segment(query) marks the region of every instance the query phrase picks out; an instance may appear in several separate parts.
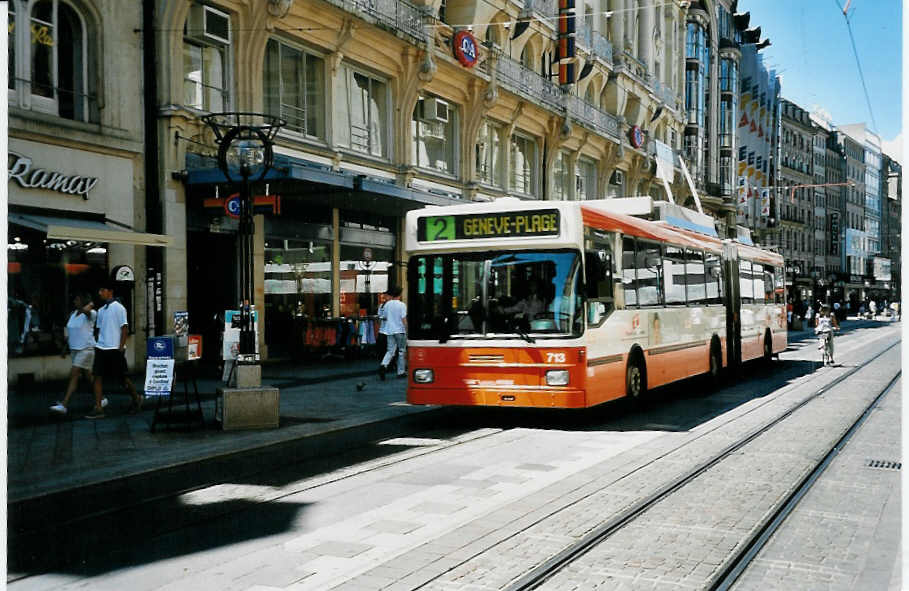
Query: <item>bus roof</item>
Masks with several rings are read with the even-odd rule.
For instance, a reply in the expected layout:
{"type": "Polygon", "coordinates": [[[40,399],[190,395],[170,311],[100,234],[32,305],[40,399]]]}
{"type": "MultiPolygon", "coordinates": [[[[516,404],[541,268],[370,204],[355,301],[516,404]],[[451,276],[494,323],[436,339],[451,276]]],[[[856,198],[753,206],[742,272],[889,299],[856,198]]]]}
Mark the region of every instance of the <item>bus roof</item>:
{"type": "MultiPolygon", "coordinates": [[[[511,198],[506,198],[491,202],[424,208],[407,212],[407,248],[411,251],[455,248],[469,250],[505,245],[504,239],[512,248],[520,244],[525,246],[546,247],[541,243],[546,241],[548,247],[555,247],[557,242],[564,246],[574,244],[580,247],[583,239],[581,224],[606,231],[613,231],[636,237],[674,244],[678,246],[703,249],[718,253],[722,251],[724,243],[721,239],[659,221],[653,221],[610,210],[595,202],[527,201],[511,198]],[[559,236],[537,236],[497,238],[444,240],[432,242],[419,241],[417,235],[419,218],[438,218],[444,216],[463,216],[556,209],[561,212],[559,236]]],[[[776,266],[783,266],[783,257],[776,253],[738,242],[734,242],[741,257],[776,266]]]]}

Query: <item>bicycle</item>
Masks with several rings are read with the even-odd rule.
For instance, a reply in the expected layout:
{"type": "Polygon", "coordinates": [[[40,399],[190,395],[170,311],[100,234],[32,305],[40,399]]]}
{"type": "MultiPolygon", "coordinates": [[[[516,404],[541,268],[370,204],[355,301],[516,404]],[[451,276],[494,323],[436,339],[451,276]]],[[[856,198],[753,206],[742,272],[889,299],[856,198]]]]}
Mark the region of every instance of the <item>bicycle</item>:
{"type": "Polygon", "coordinates": [[[821,341],[818,348],[822,350],[822,364],[826,366],[828,364],[832,366],[834,362],[833,356],[834,352],[834,333],[837,329],[835,326],[830,329],[822,330],[816,334],[820,335],[821,341]]]}

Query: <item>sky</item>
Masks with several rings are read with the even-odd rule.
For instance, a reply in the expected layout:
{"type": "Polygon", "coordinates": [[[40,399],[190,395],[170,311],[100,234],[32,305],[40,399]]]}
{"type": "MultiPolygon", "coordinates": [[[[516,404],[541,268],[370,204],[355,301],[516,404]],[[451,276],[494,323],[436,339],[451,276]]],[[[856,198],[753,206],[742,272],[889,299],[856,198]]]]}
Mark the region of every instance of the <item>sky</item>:
{"type": "Polygon", "coordinates": [[[760,51],[767,66],[782,75],[782,96],[810,111],[820,108],[828,113],[834,124],[847,124],[864,122],[881,137],[885,152],[902,160],[902,0],[849,0],[848,13],[856,48],[870,99],[870,112],[863,88],[855,55],[841,7],[847,5],[847,0],[739,0],[737,11],[751,13],[750,27],[761,26],[762,38],[769,38],[772,45],[760,51]]]}

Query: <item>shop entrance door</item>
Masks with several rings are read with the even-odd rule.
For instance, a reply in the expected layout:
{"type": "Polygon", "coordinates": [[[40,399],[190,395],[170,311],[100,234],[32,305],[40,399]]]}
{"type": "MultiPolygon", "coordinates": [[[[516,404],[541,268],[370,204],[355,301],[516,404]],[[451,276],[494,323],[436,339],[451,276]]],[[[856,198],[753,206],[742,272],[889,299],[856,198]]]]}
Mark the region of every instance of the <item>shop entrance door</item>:
{"type": "Polygon", "coordinates": [[[203,338],[203,361],[216,363],[220,359],[221,349],[221,333],[223,326],[223,314],[225,310],[236,308],[238,299],[237,276],[237,241],[235,235],[204,232],[188,232],[187,256],[188,294],[188,307],[192,333],[201,334],[203,338]]]}

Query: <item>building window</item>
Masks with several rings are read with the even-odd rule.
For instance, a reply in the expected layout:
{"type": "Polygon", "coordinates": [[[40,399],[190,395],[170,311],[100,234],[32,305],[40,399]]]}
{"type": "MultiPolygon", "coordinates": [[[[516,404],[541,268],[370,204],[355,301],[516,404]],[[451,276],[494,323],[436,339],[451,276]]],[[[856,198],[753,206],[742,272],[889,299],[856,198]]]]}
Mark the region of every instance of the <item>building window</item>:
{"type": "Polygon", "coordinates": [[[229,70],[230,24],[229,15],[208,6],[194,4],[190,9],[190,14],[184,28],[183,62],[184,72],[184,83],[183,104],[188,107],[209,112],[224,111],[229,102],[228,74],[229,70]]]}
{"type": "Polygon", "coordinates": [[[286,129],[309,136],[324,138],[324,114],[322,98],[325,92],[324,75],[324,60],[300,49],[270,38],[266,47],[264,81],[264,99],[266,113],[279,117],[287,122],[286,129]]]}
{"type": "Polygon", "coordinates": [[[562,151],[558,151],[553,167],[552,178],[552,200],[567,200],[571,198],[569,185],[570,165],[569,155],[562,151]]]}
{"type": "Polygon", "coordinates": [[[493,186],[501,187],[503,183],[502,171],[504,160],[502,141],[502,126],[487,119],[479,128],[476,146],[476,169],[477,179],[481,182],[493,186]]]}
{"type": "MultiPolygon", "coordinates": [[[[81,241],[48,239],[46,234],[10,223],[8,241],[8,323],[7,327],[8,353],[10,357],[59,354],[64,344],[63,330],[74,308],[73,301],[76,295],[91,301],[100,282],[108,277],[107,244],[81,241]]],[[[119,298],[126,294],[114,292],[119,298]]],[[[132,307],[124,300],[128,310],[132,307]]]]}
{"type": "Polygon", "coordinates": [[[580,200],[586,200],[597,199],[596,174],[596,163],[592,160],[585,158],[581,158],[576,162],[575,171],[575,199],[580,200]]]}
{"type": "Polygon", "coordinates": [[[20,107],[43,112],[74,120],[87,121],[96,116],[96,104],[89,87],[90,69],[88,34],[85,18],[64,0],[42,0],[30,3],[19,0],[11,0],[8,5],[8,76],[9,102],[20,107]]]}
{"type": "Polygon", "coordinates": [[[536,143],[533,139],[521,135],[513,134],[511,138],[511,170],[510,187],[511,191],[522,195],[535,197],[537,193],[537,166],[536,143]]]}
{"type": "Polygon", "coordinates": [[[373,78],[347,67],[344,74],[343,89],[343,97],[340,102],[341,112],[338,119],[339,144],[360,152],[383,158],[387,156],[386,140],[388,131],[388,90],[385,81],[373,78]]]}
{"type": "Polygon", "coordinates": [[[427,96],[418,100],[413,113],[411,125],[412,141],[412,162],[417,166],[448,174],[454,174],[456,170],[456,146],[458,134],[456,111],[448,102],[436,97],[427,96]]]}

